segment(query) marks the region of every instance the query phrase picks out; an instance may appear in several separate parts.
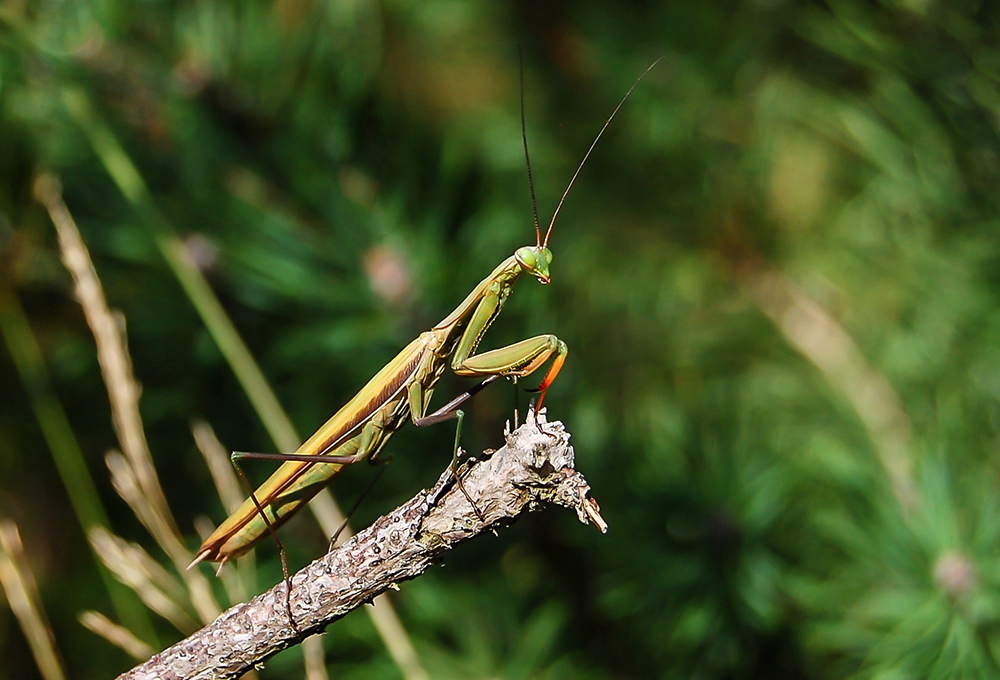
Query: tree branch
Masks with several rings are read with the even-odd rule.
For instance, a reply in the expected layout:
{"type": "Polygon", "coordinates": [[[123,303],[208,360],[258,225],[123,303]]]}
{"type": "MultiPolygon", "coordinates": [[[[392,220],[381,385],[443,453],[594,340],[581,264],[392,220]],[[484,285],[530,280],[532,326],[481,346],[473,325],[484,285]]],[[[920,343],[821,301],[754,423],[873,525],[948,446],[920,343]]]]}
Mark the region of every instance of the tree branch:
{"type": "Polygon", "coordinates": [[[285,606],[285,584],[279,584],[250,601],[231,608],[212,623],[176,645],[156,655],[119,678],[172,680],[200,678],[234,678],[280,651],[298,643],[402,581],[418,577],[448,549],[487,530],[511,523],[520,514],[553,503],[574,509],[582,522],[593,522],[603,532],[607,529],[585,479],[574,468],[574,453],[561,422],[545,423],[544,411],[537,417],[545,432],[539,430],[533,419],[507,437],[507,444],[483,461],[470,460],[460,471],[465,489],[480,511],[482,520],[455,483],[449,468],[435,484],[292,577],[291,608],[297,627],[291,628],[285,606]]]}

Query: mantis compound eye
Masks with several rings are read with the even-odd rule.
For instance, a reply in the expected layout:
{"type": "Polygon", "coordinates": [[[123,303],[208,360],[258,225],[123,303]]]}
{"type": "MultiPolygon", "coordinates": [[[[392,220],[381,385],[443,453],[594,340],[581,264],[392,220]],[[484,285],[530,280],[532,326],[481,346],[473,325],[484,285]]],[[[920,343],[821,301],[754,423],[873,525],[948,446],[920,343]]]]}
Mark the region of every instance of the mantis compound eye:
{"type": "Polygon", "coordinates": [[[536,271],[537,263],[536,249],[532,247],[522,247],[515,252],[515,257],[522,267],[532,273],[536,271]]]}

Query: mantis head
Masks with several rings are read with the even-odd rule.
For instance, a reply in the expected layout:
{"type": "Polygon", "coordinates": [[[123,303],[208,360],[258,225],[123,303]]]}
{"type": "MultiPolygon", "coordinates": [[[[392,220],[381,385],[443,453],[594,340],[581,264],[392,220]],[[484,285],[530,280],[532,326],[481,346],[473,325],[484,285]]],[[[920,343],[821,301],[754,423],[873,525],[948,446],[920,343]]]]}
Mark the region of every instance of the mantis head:
{"type": "Polygon", "coordinates": [[[524,272],[528,273],[534,276],[543,284],[548,284],[550,281],[549,269],[552,259],[552,252],[544,245],[520,247],[515,253],[515,257],[524,272]]]}
{"type": "Polygon", "coordinates": [[[550,283],[549,266],[552,260],[552,254],[547,245],[553,228],[560,211],[577,178],[601,137],[625,102],[642,79],[665,57],[661,56],[643,72],[622,98],[593,141],[571,179],[557,205],[543,239],[541,234],[527,142],[524,107],[523,57],[521,61],[520,78],[521,117],[521,128],[536,236],[536,245],[519,248],[515,253],[515,258],[522,270],[534,276],[543,284],[550,283]]]}

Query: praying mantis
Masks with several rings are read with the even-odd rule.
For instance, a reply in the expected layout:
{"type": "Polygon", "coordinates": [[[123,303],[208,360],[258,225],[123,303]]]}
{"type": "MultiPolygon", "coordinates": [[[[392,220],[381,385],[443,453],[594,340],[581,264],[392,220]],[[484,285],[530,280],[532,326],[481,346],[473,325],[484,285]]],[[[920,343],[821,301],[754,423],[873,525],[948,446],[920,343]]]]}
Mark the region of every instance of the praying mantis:
{"type": "Polygon", "coordinates": [[[543,240],[538,218],[524,120],[522,72],[521,128],[536,231],[536,244],[518,248],[473,289],[454,311],[403,349],[293,454],[233,454],[233,461],[245,457],[279,460],[284,463],[228,518],[202,544],[188,569],[203,561],[225,563],[248,552],[269,533],[281,548],[286,583],[288,579],[281,542],[273,532],[307,503],[346,466],[362,460],[376,458],[393,433],[409,420],[419,427],[457,417],[460,433],[462,413],[459,406],[481,388],[500,377],[515,378],[527,377],[552,358],[552,363],[537,390],[536,414],[547,391],[559,373],[569,352],[566,343],[553,334],[538,335],[497,349],[477,353],[478,346],[522,275],[532,276],[542,284],[549,284],[552,254],[548,247],[549,237],[564,202],[596,144],[634,89],[658,62],[659,58],[640,75],[607,119],[573,175],[554,212],[543,240]],[[436,383],[449,365],[456,375],[480,378],[482,382],[437,411],[427,414],[436,383]]]}

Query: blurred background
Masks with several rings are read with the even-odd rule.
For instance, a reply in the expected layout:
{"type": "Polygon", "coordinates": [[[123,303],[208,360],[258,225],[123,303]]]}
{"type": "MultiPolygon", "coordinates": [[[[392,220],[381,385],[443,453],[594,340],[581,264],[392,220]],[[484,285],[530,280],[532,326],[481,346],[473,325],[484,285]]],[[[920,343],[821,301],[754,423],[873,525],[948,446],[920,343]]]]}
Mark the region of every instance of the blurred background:
{"type": "MultiPolygon", "coordinates": [[[[71,678],[112,677],[136,661],[79,623],[81,611],[98,612],[136,636],[138,658],[175,642],[210,615],[189,600],[174,562],[200,543],[197,528],[227,515],[190,428],[210,425],[224,450],[275,451],[315,430],[410,340],[450,312],[493,267],[534,236],[520,133],[518,49],[523,51],[527,130],[541,219],[546,223],[578,162],[618,100],[651,62],[666,55],[625,104],[585,167],[552,233],[552,285],[522,280],[484,341],[484,350],[547,331],[568,342],[570,357],[546,399],[550,418],[564,421],[611,530],[603,536],[565,511],[547,510],[464,546],[391,597],[419,661],[401,669],[363,610],[330,627],[321,640],[331,678],[964,678],[1000,676],[1000,218],[1000,5],[977,1],[516,2],[439,0],[2,2],[0,19],[0,515],[19,527],[23,555],[6,531],[5,554],[19,559],[71,678]],[[146,440],[184,547],[162,548],[113,489],[104,454],[120,448],[94,339],[62,260],[53,219],[74,219],[130,349],[146,440]],[[165,566],[157,579],[176,604],[176,619],[150,611],[101,564],[83,529],[103,525],[165,566]]],[[[386,448],[396,459],[352,520],[360,528],[433,482],[449,461],[452,427],[400,430],[386,448]]],[[[497,384],[477,396],[466,425],[467,449],[498,448],[514,400],[509,385],[497,384]]],[[[0,615],[0,678],[39,678],[8,590],[0,615]]],[[[282,532],[293,570],[324,553],[325,534],[305,512],[282,532]]],[[[276,548],[265,542],[241,574],[251,596],[281,580],[276,548]]],[[[375,473],[362,464],[338,478],[332,490],[347,507],[375,473]]],[[[259,677],[302,677],[301,649],[271,659],[259,677]]],[[[448,375],[437,389],[438,406],[470,384],[448,375]]],[[[229,606],[223,582],[201,569],[220,607],[229,606]]],[[[247,465],[256,482],[273,469],[264,462],[247,465]]]]}

